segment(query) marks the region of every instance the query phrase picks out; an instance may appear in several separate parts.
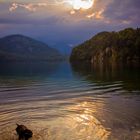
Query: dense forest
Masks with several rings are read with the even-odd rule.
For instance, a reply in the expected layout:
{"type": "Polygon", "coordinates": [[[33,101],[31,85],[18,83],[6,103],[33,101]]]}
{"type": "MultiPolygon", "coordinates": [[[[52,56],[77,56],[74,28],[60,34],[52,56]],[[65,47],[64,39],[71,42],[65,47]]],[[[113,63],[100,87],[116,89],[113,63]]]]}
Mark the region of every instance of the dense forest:
{"type": "Polygon", "coordinates": [[[103,32],[99,33],[93,37],[82,44],[73,48],[72,53],[70,57],[70,61],[73,62],[81,62],[100,63],[108,62],[129,63],[134,63],[139,64],[140,60],[140,28],[135,29],[131,28],[127,28],[118,32],[103,32]]]}
{"type": "Polygon", "coordinates": [[[60,53],[60,52],[55,49],[54,49],[50,47],[46,44],[42,42],[41,42],[29,37],[21,35],[12,35],[8,36],[5,37],[1,38],[0,39],[0,61],[50,61],[63,60],[64,58],[60,53]]]}

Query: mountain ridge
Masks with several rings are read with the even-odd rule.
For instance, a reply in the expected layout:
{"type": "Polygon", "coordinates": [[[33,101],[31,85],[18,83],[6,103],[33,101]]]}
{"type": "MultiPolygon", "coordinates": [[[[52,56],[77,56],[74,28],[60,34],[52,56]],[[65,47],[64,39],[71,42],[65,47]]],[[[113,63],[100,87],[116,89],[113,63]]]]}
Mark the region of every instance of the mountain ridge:
{"type": "Polygon", "coordinates": [[[84,62],[102,64],[106,62],[111,62],[111,63],[115,62],[120,63],[139,63],[140,61],[140,28],[135,29],[131,28],[127,28],[118,32],[111,31],[113,32],[108,32],[104,31],[97,34],[90,39],[79,45],[73,48],[70,58],[70,61],[73,62],[84,62]]]}
{"type": "Polygon", "coordinates": [[[62,60],[63,58],[63,57],[58,50],[55,49],[50,47],[46,44],[40,41],[34,39],[30,37],[19,34],[13,34],[15,35],[10,35],[0,38],[0,61],[25,61],[23,60],[30,61],[42,61],[40,60],[47,61],[62,60]]]}

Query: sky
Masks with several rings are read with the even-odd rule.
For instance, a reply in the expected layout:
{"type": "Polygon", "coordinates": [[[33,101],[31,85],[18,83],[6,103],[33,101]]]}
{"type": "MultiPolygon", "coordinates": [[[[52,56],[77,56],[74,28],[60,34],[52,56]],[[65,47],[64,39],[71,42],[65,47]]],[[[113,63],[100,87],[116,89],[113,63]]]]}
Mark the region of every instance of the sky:
{"type": "Polygon", "coordinates": [[[104,31],[117,31],[129,27],[135,27],[133,28],[139,27],[140,23],[140,17],[139,19],[140,11],[140,0],[0,0],[0,37],[3,37],[7,35],[16,34],[20,34],[35,38],[46,43],[51,46],[56,48],[66,53],[73,47],[81,43],[86,40],[90,39],[93,36],[99,32],[104,31]]]}

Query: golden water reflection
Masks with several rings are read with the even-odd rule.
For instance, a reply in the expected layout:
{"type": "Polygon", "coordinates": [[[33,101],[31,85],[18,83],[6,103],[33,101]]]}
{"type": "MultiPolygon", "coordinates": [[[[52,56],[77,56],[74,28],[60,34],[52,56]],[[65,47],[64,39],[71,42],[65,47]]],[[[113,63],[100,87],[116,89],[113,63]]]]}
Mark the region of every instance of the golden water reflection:
{"type": "MultiPolygon", "coordinates": [[[[76,102],[80,102],[72,105],[64,106],[60,109],[60,107],[57,111],[57,114],[63,114],[63,117],[59,117],[46,122],[47,130],[48,135],[47,136],[48,140],[94,140],[104,140],[108,139],[109,135],[110,135],[110,131],[106,130],[106,129],[98,119],[97,117],[96,119],[96,114],[100,112],[104,106],[104,104],[100,102],[101,103],[95,103],[84,101],[73,101],[76,102]],[[99,110],[97,109],[100,108],[99,110]]],[[[38,126],[39,126],[39,124],[35,124],[38,126]]]]}
{"type": "Polygon", "coordinates": [[[85,96],[87,97],[72,98],[60,100],[46,100],[46,99],[23,102],[18,102],[11,104],[5,104],[0,106],[0,140],[18,140],[15,130],[16,126],[16,123],[23,124],[30,128],[33,132],[33,138],[30,140],[123,140],[125,139],[130,140],[134,139],[139,140],[140,136],[139,116],[139,112],[137,108],[136,110],[137,103],[136,106],[132,106],[132,100],[125,99],[119,98],[114,100],[113,98],[94,97],[85,96]]]}
{"type": "MultiPolygon", "coordinates": [[[[1,114],[0,117],[4,119],[5,118],[10,118],[9,122],[10,121],[15,118],[16,118],[19,123],[21,122],[28,126],[29,128],[33,130],[34,134],[32,140],[85,140],[106,140],[110,134],[110,133],[102,124],[95,115],[101,111],[104,106],[103,102],[96,103],[85,101],[74,101],[74,100],[71,102],[78,102],[75,104],[76,103],[69,105],[62,105],[62,106],[58,108],[47,110],[47,106],[48,107],[50,103],[52,107],[55,103],[50,101],[49,102],[41,101],[42,102],[37,102],[27,103],[27,106],[23,106],[26,104],[20,106],[21,108],[25,107],[26,109],[26,113],[22,112],[22,111],[18,114],[16,112],[14,117],[14,113],[10,114],[1,114]],[[29,105],[36,106],[37,109],[38,107],[38,111],[33,111],[32,107],[32,112],[26,108],[31,106],[29,105]],[[53,116],[51,117],[48,120],[48,116],[53,116]],[[25,120],[28,118],[30,120],[25,120]],[[22,120],[21,118],[22,115],[22,120]]],[[[14,124],[12,128],[9,128],[13,125],[8,124],[6,130],[4,127],[3,135],[3,139],[7,139],[4,137],[9,137],[13,140],[17,140],[16,132],[12,130],[14,130],[15,125],[14,124]],[[12,129],[10,133],[8,129],[8,128],[12,129]],[[5,135],[8,131],[8,136],[7,134],[5,135]]],[[[60,104],[64,104],[69,101],[56,101],[54,106],[59,106],[60,104]]],[[[18,106],[16,106],[11,108],[17,109],[16,108],[18,109],[18,106]]]]}
{"type": "Polygon", "coordinates": [[[75,111],[79,110],[79,113],[71,115],[69,119],[67,119],[66,124],[68,124],[69,128],[73,128],[76,136],[78,136],[80,137],[76,139],[78,139],[82,138],[88,140],[98,139],[103,140],[107,139],[110,133],[110,132],[106,130],[106,129],[96,117],[95,116],[97,115],[95,115],[98,111],[98,106],[100,109],[104,106],[103,105],[102,103],[96,103],[96,106],[91,103],[92,102],[88,102],[84,101],[86,102],[82,102],[77,105],[69,107],[69,109],[67,110],[75,111]]]}

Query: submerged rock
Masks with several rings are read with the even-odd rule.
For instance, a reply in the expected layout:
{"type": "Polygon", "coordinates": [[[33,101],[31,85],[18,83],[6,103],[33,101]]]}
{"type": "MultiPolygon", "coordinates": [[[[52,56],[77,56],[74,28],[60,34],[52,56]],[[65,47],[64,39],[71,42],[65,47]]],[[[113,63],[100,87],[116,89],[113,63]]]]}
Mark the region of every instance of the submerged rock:
{"type": "Polygon", "coordinates": [[[27,140],[32,137],[33,133],[33,132],[26,127],[27,126],[17,124],[17,126],[16,131],[19,137],[19,140],[27,140]]]}

